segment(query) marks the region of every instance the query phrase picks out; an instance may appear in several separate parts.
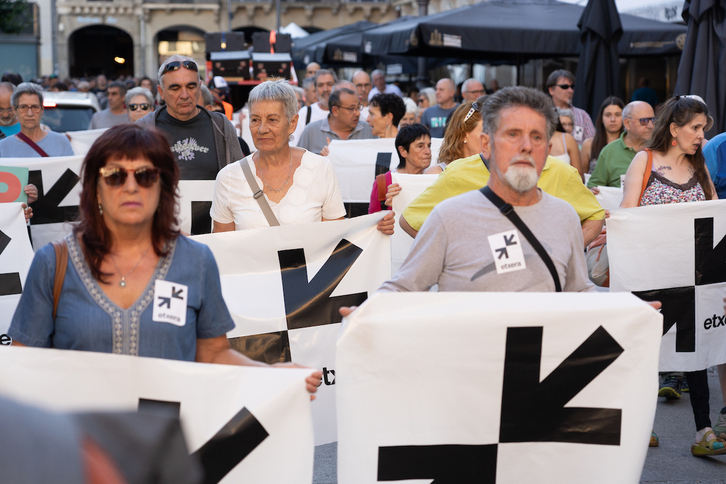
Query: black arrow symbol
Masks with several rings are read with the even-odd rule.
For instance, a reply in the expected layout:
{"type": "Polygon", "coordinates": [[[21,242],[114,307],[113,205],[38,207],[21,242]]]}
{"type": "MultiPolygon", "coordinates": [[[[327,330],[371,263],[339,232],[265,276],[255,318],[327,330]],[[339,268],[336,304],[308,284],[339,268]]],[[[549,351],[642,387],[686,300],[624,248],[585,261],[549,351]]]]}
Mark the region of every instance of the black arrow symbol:
{"type": "Polygon", "coordinates": [[[676,352],[695,352],[696,348],[695,313],[695,286],[690,286],[683,287],[643,291],[634,291],[633,294],[646,301],[658,301],[662,303],[661,313],[663,317],[663,334],[666,334],[675,324],[676,328],[676,352]]]}
{"type": "MultiPolygon", "coordinates": [[[[0,274],[0,296],[13,295],[22,293],[22,285],[19,272],[9,273],[0,274]]],[[[4,252],[12,239],[10,237],[0,230],[0,255],[4,252]]]]}
{"type": "MultiPolygon", "coordinates": [[[[215,484],[220,481],[270,435],[255,417],[246,408],[242,408],[239,412],[228,421],[214,436],[195,452],[192,456],[198,458],[204,468],[205,478],[203,484],[215,484]]],[[[175,418],[179,418],[181,402],[163,401],[147,399],[139,399],[139,412],[151,413],[175,418]]]]}
{"type": "Polygon", "coordinates": [[[726,282],[726,237],[722,238],[715,248],[713,244],[714,237],[713,218],[702,218],[694,220],[695,280],[696,285],[702,285],[726,282]]]}
{"type": "Polygon", "coordinates": [[[508,239],[506,235],[503,236],[506,246],[517,245],[517,242],[514,241],[515,234],[511,234],[510,238],[508,239]]]}
{"type": "Polygon", "coordinates": [[[433,479],[432,484],[451,484],[470,483],[495,484],[496,480],[497,444],[487,445],[447,445],[379,447],[378,460],[378,481],[394,481],[416,479],[433,479]]]}
{"type": "Polygon", "coordinates": [[[180,289],[177,291],[175,286],[172,286],[172,293],[171,297],[183,300],[183,297],[180,295],[183,293],[183,289],[180,289]]]}
{"type": "Polygon", "coordinates": [[[80,179],[72,170],[67,169],[47,192],[43,191],[42,172],[38,170],[29,171],[29,183],[34,184],[38,190],[38,199],[31,206],[33,209],[34,215],[31,221],[31,225],[54,223],[59,223],[77,220],[78,216],[78,206],[66,207],[58,207],[63,200],[74,188],[80,179]]]}
{"type": "Polygon", "coordinates": [[[165,304],[167,308],[170,309],[171,298],[169,297],[165,297],[159,296],[159,298],[161,301],[158,306],[159,307],[163,307],[165,304]]]}
{"type": "Polygon", "coordinates": [[[506,247],[502,247],[504,248],[499,248],[495,250],[495,251],[499,253],[498,259],[501,259],[503,256],[508,259],[508,252],[506,247]]]}
{"type": "Polygon", "coordinates": [[[609,445],[620,445],[622,411],[617,409],[563,407],[614,361],[624,350],[609,334],[604,328],[600,327],[540,383],[539,382],[543,327],[508,328],[507,333],[500,428],[500,443],[511,442],[562,442],[609,445]],[[523,420],[522,415],[529,415],[523,420]]]}
{"type": "Polygon", "coordinates": [[[344,239],[336,247],[331,255],[312,280],[308,282],[308,275],[304,249],[297,249],[278,251],[281,273],[288,329],[297,329],[335,323],[343,321],[338,311],[341,306],[359,306],[367,297],[367,292],[358,293],[334,297],[329,297],[364,250],[344,239]]]}

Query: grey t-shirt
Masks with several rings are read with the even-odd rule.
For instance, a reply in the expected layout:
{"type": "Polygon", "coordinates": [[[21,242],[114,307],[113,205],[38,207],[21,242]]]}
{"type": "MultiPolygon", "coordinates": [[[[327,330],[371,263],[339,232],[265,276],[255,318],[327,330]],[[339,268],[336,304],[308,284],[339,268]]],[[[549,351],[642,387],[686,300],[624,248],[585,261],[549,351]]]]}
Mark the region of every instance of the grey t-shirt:
{"type": "MultiPolygon", "coordinates": [[[[35,143],[50,156],[75,156],[68,138],[65,135],[51,131],[41,140],[35,143]]],[[[0,157],[4,158],[21,157],[42,157],[36,151],[27,144],[15,136],[11,136],[0,141],[0,157]]]]}
{"type": "Polygon", "coordinates": [[[423,114],[420,122],[429,129],[432,138],[444,138],[444,132],[447,121],[451,114],[455,111],[459,105],[458,102],[455,106],[449,109],[444,109],[437,105],[426,109],[423,114]]]}
{"type": "MultiPolygon", "coordinates": [[[[498,274],[488,237],[517,229],[480,191],[476,190],[445,200],[435,207],[417,235],[409,254],[394,277],[381,286],[381,291],[428,291],[434,284],[439,284],[439,291],[540,292],[555,292],[555,284],[545,264],[523,235],[517,231],[525,263],[524,269],[498,274]]],[[[564,292],[594,291],[595,287],[588,278],[584,252],[584,243],[579,217],[568,203],[541,192],[542,199],[532,206],[515,206],[515,211],[538,239],[552,259],[557,271],[564,292]]]]}
{"type": "Polygon", "coordinates": [[[159,115],[156,121],[156,126],[169,134],[171,147],[180,170],[181,180],[215,180],[219,170],[212,123],[208,114],[201,110],[196,116],[187,121],[181,121],[171,116],[167,110],[163,110],[159,115]]]}
{"type": "Polygon", "coordinates": [[[131,122],[127,112],[125,111],[121,115],[114,114],[108,109],[104,109],[104,110],[94,113],[89,124],[88,130],[95,129],[110,128],[117,125],[131,122]]]}

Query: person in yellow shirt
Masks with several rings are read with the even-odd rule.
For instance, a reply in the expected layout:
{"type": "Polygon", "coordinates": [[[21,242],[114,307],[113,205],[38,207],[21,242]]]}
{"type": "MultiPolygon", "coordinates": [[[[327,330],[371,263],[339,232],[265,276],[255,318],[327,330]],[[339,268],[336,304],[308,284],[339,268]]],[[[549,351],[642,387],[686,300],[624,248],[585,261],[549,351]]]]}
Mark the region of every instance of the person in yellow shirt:
{"type": "MultiPolygon", "coordinates": [[[[479,189],[487,184],[489,177],[488,161],[479,154],[451,162],[432,185],[431,185],[404,210],[399,223],[403,230],[414,238],[426,219],[437,204],[444,200],[466,192],[479,189]]],[[[605,212],[588,188],[583,183],[576,169],[549,155],[537,185],[546,193],[570,203],[579,215],[583,232],[585,247],[601,232],[605,216],[605,212]]]]}

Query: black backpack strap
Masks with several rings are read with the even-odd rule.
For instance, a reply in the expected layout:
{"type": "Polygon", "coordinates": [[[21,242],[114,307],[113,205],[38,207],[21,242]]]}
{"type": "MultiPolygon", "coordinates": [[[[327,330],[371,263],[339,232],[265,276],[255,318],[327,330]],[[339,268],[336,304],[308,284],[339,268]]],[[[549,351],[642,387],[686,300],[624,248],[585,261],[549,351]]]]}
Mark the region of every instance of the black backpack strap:
{"type": "Polygon", "coordinates": [[[479,190],[499,209],[501,213],[507,217],[524,236],[533,247],[548,268],[555,283],[556,292],[562,292],[562,290],[558,274],[551,258],[534,234],[530,230],[527,226],[516,213],[511,205],[506,203],[487,186],[479,190]]]}
{"type": "Polygon", "coordinates": [[[308,105],[307,110],[305,125],[307,126],[310,123],[312,111],[312,107],[308,105]]]}

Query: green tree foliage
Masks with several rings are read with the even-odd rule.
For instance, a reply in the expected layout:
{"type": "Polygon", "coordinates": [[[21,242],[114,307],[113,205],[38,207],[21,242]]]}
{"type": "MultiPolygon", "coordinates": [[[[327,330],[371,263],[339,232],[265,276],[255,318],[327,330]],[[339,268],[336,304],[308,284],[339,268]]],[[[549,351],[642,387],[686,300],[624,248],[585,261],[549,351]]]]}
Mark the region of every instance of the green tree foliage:
{"type": "Polygon", "coordinates": [[[22,32],[30,23],[32,19],[32,12],[30,4],[25,0],[0,0],[0,32],[4,33],[13,34],[22,32]]]}

